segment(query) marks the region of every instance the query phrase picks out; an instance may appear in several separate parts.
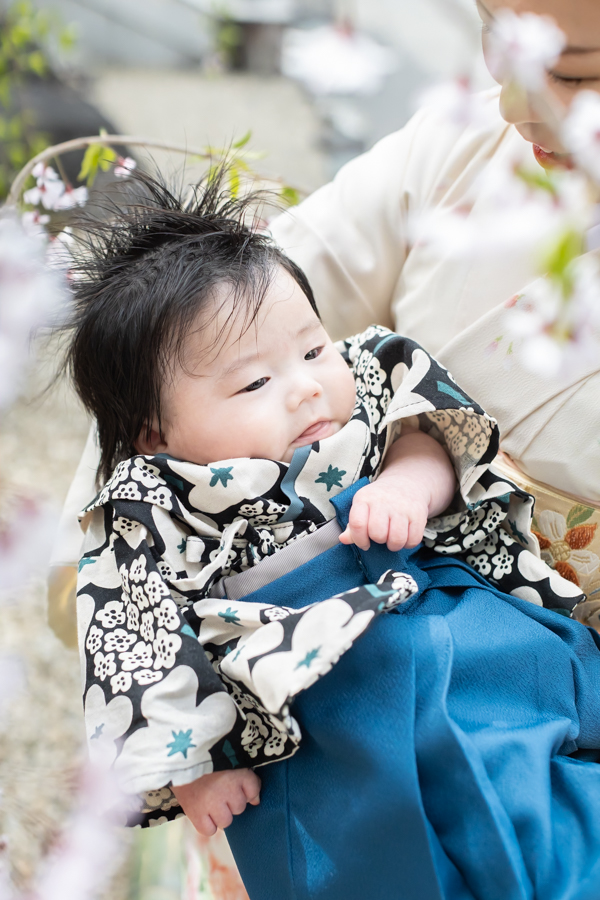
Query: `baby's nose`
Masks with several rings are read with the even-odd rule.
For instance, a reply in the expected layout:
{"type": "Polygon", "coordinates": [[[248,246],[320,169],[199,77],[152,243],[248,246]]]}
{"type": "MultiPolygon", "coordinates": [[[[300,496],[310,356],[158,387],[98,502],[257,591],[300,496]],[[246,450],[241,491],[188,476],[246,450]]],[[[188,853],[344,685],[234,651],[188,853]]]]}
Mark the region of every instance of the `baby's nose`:
{"type": "Polygon", "coordinates": [[[316,380],[309,378],[303,378],[294,385],[289,395],[290,405],[295,408],[307,400],[320,396],[323,392],[322,385],[316,380]]]}

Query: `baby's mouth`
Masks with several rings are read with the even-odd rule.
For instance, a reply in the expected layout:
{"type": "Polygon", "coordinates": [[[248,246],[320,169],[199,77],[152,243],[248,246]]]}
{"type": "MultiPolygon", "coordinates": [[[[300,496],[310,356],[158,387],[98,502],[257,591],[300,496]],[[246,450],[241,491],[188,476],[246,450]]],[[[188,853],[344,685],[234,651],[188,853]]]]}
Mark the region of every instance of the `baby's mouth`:
{"type": "Polygon", "coordinates": [[[331,420],[319,420],[308,428],[294,440],[293,444],[305,444],[325,438],[331,433],[331,420]]]}

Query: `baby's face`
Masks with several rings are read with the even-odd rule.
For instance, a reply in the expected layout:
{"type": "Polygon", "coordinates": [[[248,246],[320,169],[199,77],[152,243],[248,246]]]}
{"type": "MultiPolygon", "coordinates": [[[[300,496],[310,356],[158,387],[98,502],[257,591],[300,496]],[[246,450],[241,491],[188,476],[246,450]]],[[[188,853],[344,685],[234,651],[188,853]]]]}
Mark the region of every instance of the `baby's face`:
{"type": "Polygon", "coordinates": [[[355,404],[355,383],[352,373],[328,336],[300,287],[285,270],[279,269],[268,291],[254,324],[242,335],[242,313],[219,343],[216,338],[231,309],[230,301],[216,300],[215,309],[221,302],[221,308],[209,326],[192,333],[185,344],[186,371],[178,370],[163,396],[164,421],[162,442],[154,432],[154,447],[137,445],[142,452],[165,452],[177,458],[199,464],[240,457],[266,458],[289,462],[297,448],[332,436],[348,422],[355,404]]]}

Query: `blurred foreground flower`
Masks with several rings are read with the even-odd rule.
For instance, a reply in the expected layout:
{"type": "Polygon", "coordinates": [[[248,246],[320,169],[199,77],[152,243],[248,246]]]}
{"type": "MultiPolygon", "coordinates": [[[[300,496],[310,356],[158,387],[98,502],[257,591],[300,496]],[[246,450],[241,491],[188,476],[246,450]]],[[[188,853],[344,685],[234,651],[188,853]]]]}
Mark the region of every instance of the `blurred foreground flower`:
{"type": "Polygon", "coordinates": [[[412,240],[431,245],[440,253],[464,259],[487,257],[510,259],[516,251],[532,253],[541,259],[549,245],[555,244],[566,230],[584,232],[593,223],[594,209],[590,202],[589,185],[584,176],[576,171],[560,171],[546,173],[532,161],[531,167],[509,160],[505,166],[486,169],[474,183],[465,203],[459,208],[438,208],[415,214],[408,222],[412,240]]]}
{"type": "Polygon", "coordinates": [[[4,214],[0,216],[0,411],[15,398],[22,373],[30,358],[30,340],[33,330],[54,321],[66,306],[67,296],[64,284],[58,274],[51,272],[45,264],[45,253],[46,241],[42,237],[27,232],[20,221],[14,215],[4,214]]]}
{"type": "Polygon", "coordinates": [[[575,95],[563,125],[563,140],[565,145],[572,154],[575,160],[591,177],[600,183],[600,95],[592,91],[581,91],[575,95]]]}
{"type": "Polygon", "coordinates": [[[123,847],[115,821],[123,802],[112,778],[103,767],[98,767],[88,764],[83,771],[77,804],[54,850],[45,861],[36,887],[27,900],[92,900],[102,893],[116,867],[121,863],[123,847]]]}
{"type": "MultiPolygon", "coordinates": [[[[554,267],[547,276],[536,281],[510,303],[505,319],[508,332],[519,341],[521,361],[524,367],[541,377],[557,377],[575,371],[584,364],[597,361],[600,350],[598,336],[600,328],[600,268],[597,260],[589,255],[578,257],[554,267]]],[[[555,262],[564,252],[564,248],[557,248],[555,262]]]]}
{"type": "Polygon", "coordinates": [[[565,36],[551,18],[530,13],[519,15],[507,9],[502,9],[495,15],[494,24],[489,36],[487,62],[492,75],[499,81],[516,83],[525,90],[538,91],[543,90],[547,72],[557,61],[566,43],[565,36]]]}
{"type": "Polygon", "coordinates": [[[3,496],[3,513],[0,525],[0,604],[7,593],[24,584],[34,575],[43,573],[48,565],[53,541],[55,537],[58,517],[57,511],[48,504],[23,494],[17,494],[12,497],[3,496]]]}
{"type": "Polygon", "coordinates": [[[428,88],[422,92],[418,99],[418,106],[435,110],[439,116],[451,124],[461,128],[469,126],[484,127],[497,121],[497,112],[486,100],[483,94],[473,91],[469,80],[464,78],[443,82],[428,88]]]}

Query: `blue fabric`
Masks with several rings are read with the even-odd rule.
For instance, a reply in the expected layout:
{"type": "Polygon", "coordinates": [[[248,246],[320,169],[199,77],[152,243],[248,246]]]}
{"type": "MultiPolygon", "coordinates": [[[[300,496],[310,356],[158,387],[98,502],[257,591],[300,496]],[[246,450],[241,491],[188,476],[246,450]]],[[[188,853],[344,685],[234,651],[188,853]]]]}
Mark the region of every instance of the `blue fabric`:
{"type": "MultiPolygon", "coordinates": [[[[378,578],[389,567],[410,573],[419,583],[420,594],[397,610],[378,617],[366,634],[343,656],[333,670],[298,698],[293,709],[303,731],[303,744],[294,758],[258,770],[263,783],[261,805],[235,818],[227,834],[251,900],[507,900],[588,900],[600,896],[600,768],[596,761],[600,744],[600,655],[596,634],[570,619],[494,590],[468,566],[422,549],[394,554],[377,545],[366,552],[340,545],[245,599],[297,607],[378,578]]],[[[357,486],[336,498],[336,511],[343,527],[357,486]]]]}

